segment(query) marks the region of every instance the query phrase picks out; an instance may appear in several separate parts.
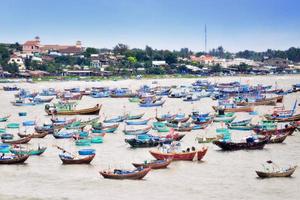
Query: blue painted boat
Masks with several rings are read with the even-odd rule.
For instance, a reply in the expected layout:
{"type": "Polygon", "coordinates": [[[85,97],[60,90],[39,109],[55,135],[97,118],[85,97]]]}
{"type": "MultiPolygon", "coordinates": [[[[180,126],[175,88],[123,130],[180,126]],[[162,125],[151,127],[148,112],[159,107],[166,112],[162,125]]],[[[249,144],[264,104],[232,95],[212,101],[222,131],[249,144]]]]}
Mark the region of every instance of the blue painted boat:
{"type": "Polygon", "coordinates": [[[9,153],[10,151],[11,146],[8,144],[0,144],[0,153],[9,153]]]}
{"type": "Polygon", "coordinates": [[[14,135],[9,133],[5,133],[1,134],[1,139],[4,140],[12,140],[14,137],[14,135]]]}
{"type": "Polygon", "coordinates": [[[25,121],[21,124],[23,124],[23,126],[33,126],[37,123],[34,121],[25,121]]]}
{"type": "Polygon", "coordinates": [[[96,98],[102,98],[109,97],[110,96],[110,92],[108,91],[92,91],[90,95],[91,97],[96,98]]]}
{"type": "Polygon", "coordinates": [[[61,131],[57,132],[54,132],[53,135],[56,139],[59,139],[72,138],[75,133],[74,131],[61,131]]]}
{"type": "Polygon", "coordinates": [[[25,116],[27,116],[27,113],[25,112],[19,112],[18,114],[20,117],[25,116]]]}
{"type": "Polygon", "coordinates": [[[79,155],[92,155],[96,154],[96,150],[94,149],[80,149],[78,152],[79,155]]]}
{"type": "Polygon", "coordinates": [[[142,120],[134,120],[126,121],[124,122],[128,125],[147,125],[148,123],[151,119],[149,118],[150,119],[142,120]]]}
{"type": "Polygon", "coordinates": [[[97,129],[93,129],[92,132],[93,133],[113,133],[118,129],[116,128],[109,128],[105,129],[100,129],[102,130],[97,129]]]}

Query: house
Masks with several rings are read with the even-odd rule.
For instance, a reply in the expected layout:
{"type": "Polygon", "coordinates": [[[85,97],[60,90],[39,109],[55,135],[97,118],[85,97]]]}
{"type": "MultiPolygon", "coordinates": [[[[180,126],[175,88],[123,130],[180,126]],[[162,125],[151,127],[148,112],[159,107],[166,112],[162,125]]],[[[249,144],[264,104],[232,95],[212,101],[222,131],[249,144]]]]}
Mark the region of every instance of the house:
{"type": "Polygon", "coordinates": [[[23,53],[28,54],[39,53],[41,52],[41,48],[40,39],[38,36],[33,39],[35,40],[30,40],[25,42],[22,46],[23,53]]]}
{"type": "Polygon", "coordinates": [[[25,71],[26,69],[25,65],[23,61],[23,58],[20,56],[13,54],[8,62],[8,64],[14,64],[14,63],[18,65],[19,69],[19,71],[25,71]]]}
{"type": "Polygon", "coordinates": [[[280,58],[271,58],[263,61],[263,65],[267,66],[271,66],[279,68],[288,68],[291,63],[289,60],[280,58]]]}
{"type": "Polygon", "coordinates": [[[167,65],[166,61],[152,61],[152,67],[156,67],[165,66],[167,65]]]}
{"type": "Polygon", "coordinates": [[[190,55],[190,60],[196,62],[207,65],[209,65],[213,64],[214,60],[214,57],[210,55],[202,55],[199,57],[198,57],[194,55],[192,55],[191,57],[190,55]]]}

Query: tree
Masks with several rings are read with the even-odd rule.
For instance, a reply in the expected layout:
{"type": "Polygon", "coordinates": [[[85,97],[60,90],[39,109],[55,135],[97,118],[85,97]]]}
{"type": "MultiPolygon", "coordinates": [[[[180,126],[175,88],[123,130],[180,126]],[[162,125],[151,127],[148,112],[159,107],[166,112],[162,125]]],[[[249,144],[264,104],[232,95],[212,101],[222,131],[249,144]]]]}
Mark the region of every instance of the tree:
{"type": "Polygon", "coordinates": [[[181,48],[179,52],[179,56],[184,58],[188,58],[192,53],[188,48],[181,48]]]}
{"type": "Polygon", "coordinates": [[[165,51],[164,54],[164,58],[166,62],[170,65],[171,64],[173,64],[177,62],[177,57],[175,53],[169,51],[165,51]]]}
{"type": "Polygon", "coordinates": [[[98,54],[99,52],[100,51],[95,48],[88,47],[88,49],[87,47],[84,53],[84,56],[88,58],[90,58],[91,54],[98,54]]]}
{"type": "Polygon", "coordinates": [[[145,49],[146,56],[151,60],[152,60],[153,54],[153,50],[150,46],[146,46],[145,49]]]}
{"type": "Polygon", "coordinates": [[[19,72],[19,66],[15,63],[9,63],[11,64],[4,65],[3,68],[4,71],[8,71],[10,73],[15,74],[19,72]]]}
{"type": "Polygon", "coordinates": [[[9,60],[10,58],[10,54],[8,50],[4,45],[0,45],[0,66],[5,66],[9,60]]]}
{"type": "Polygon", "coordinates": [[[127,45],[119,43],[119,44],[114,47],[113,52],[116,54],[125,55],[126,52],[129,48],[127,45]]]}
{"type": "Polygon", "coordinates": [[[218,64],[217,65],[213,65],[211,68],[211,72],[215,73],[220,72],[222,71],[222,67],[218,64]]]}

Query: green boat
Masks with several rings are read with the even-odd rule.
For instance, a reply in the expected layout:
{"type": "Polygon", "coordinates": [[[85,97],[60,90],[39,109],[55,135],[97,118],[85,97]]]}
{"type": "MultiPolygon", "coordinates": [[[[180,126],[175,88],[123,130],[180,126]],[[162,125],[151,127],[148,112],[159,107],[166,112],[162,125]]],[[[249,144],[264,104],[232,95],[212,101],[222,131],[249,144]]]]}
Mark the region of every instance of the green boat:
{"type": "Polygon", "coordinates": [[[75,145],[78,146],[90,146],[91,144],[91,140],[87,139],[78,139],[80,140],[76,140],[75,145]]]}
{"type": "Polygon", "coordinates": [[[249,125],[241,126],[233,126],[229,124],[227,127],[232,130],[242,130],[246,131],[254,129],[253,128],[253,127],[249,125]]]}
{"type": "Polygon", "coordinates": [[[78,121],[74,122],[64,127],[67,129],[80,129],[86,126],[86,125],[81,123],[81,121],[78,121]]]}
{"type": "Polygon", "coordinates": [[[216,117],[232,117],[236,114],[233,112],[227,112],[229,113],[225,113],[224,115],[217,114],[216,117]]]}
{"type": "Polygon", "coordinates": [[[8,123],[6,127],[9,128],[13,129],[17,129],[21,126],[20,125],[19,123],[9,123],[9,125],[8,123]]]}
{"type": "Polygon", "coordinates": [[[8,116],[0,117],[0,122],[6,122],[10,116],[11,115],[6,115],[8,116]]]}
{"type": "Polygon", "coordinates": [[[40,155],[44,153],[46,151],[47,147],[43,147],[41,148],[39,147],[38,149],[34,149],[24,150],[24,148],[22,149],[23,148],[19,149],[19,148],[10,149],[10,152],[17,155],[40,155]]]}
{"type": "Polygon", "coordinates": [[[159,132],[169,132],[170,130],[170,128],[166,126],[166,123],[162,122],[153,122],[153,129],[158,131],[159,132]]]}
{"type": "Polygon", "coordinates": [[[0,133],[6,133],[6,129],[4,128],[0,128],[0,133]]]}
{"type": "Polygon", "coordinates": [[[129,102],[133,103],[137,103],[140,102],[140,98],[136,97],[131,97],[133,98],[129,98],[129,102]]]}
{"type": "Polygon", "coordinates": [[[107,128],[109,129],[104,129],[100,130],[94,129],[93,128],[92,133],[113,133],[118,129],[116,128],[107,128]]]}
{"type": "Polygon", "coordinates": [[[103,143],[103,137],[100,136],[96,136],[91,139],[91,143],[103,143]]]}

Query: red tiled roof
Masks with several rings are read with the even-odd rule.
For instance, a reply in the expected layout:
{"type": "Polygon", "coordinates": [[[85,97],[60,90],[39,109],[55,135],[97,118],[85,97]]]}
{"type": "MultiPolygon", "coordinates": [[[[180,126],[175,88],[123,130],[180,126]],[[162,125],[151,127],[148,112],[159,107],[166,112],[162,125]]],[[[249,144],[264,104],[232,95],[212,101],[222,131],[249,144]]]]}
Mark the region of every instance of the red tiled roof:
{"type": "Polygon", "coordinates": [[[60,53],[73,54],[71,53],[75,54],[83,52],[82,51],[82,49],[75,46],[70,46],[64,49],[59,50],[60,53]]]}
{"type": "Polygon", "coordinates": [[[38,46],[39,44],[39,42],[34,40],[28,40],[30,41],[26,41],[23,45],[24,46],[34,46],[32,45],[38,46]]]}

